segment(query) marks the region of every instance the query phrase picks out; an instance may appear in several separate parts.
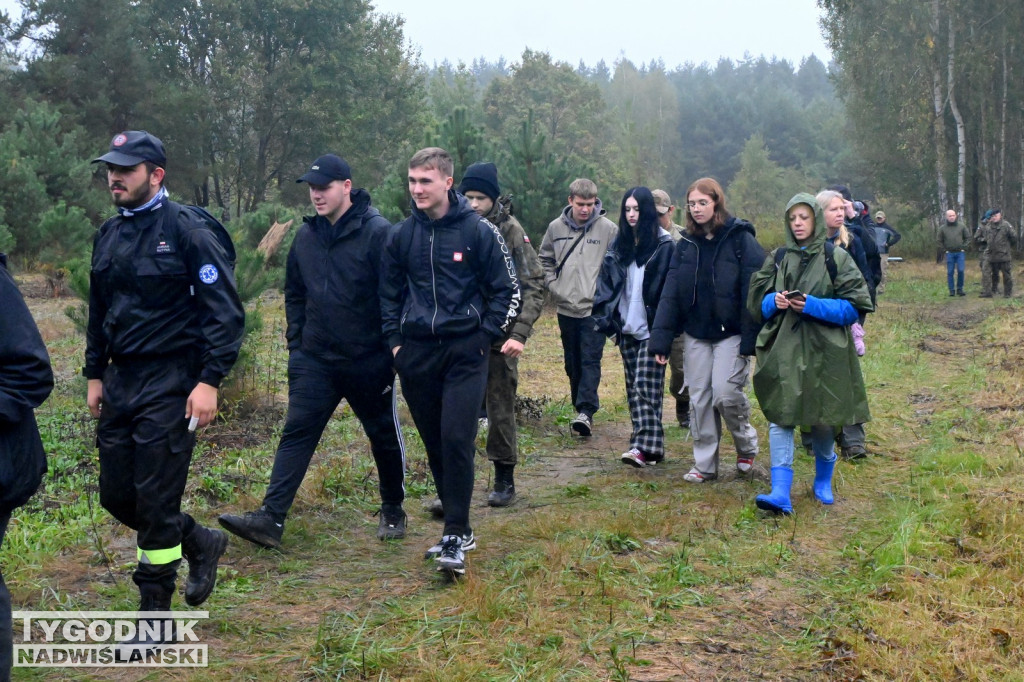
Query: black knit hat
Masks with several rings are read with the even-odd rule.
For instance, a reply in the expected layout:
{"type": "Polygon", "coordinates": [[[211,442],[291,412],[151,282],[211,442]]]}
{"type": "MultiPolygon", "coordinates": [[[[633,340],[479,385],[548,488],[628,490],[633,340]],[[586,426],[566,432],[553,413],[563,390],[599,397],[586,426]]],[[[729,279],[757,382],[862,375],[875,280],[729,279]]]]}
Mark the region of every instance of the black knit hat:
{"type": "Polygon", "coordinates": [[[464,194],[468,191],[477,191],[489,197],[492,201],[496,201],[501,192],[498,181],[498,173],[495,164],[488,162],[479,162],[471,165],[467,168],[463,178],[457,189],[459,193],[464,194]]]}

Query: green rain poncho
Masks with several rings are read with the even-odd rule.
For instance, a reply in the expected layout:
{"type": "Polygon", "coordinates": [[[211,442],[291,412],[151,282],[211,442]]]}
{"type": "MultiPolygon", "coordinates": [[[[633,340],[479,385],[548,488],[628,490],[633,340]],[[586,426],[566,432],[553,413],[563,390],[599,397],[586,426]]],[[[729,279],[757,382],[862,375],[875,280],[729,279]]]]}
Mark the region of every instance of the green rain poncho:
{"type": "MultiPolygon", "coordinates": [[[[753,378],[753,387],[763,413],[770,422],[788,427],[816,425],[840,426],[867,422],[870,417],[861,369],[849,328],[828,324],[786,308],[778,312],[764,323],[756,342],[756,368],[753,378]]],[[[821,209],[812,195],[803,193],[793,196],[787,206],[787,211],[796,204],[805,203],[814,210],[815,228],[811,242],[803,249],[798,245],[786,218],[786,253],[777,269],[772,253],[750,281],[747,305],[756,322],[765,322],[760,307],[766,293],[797,290],[814,297],[847,299],[859,312],[872,312],[873,308],[866,283],[852,257],[842,248],[834,248],[836,275],[833,283],[828,272],[825,255],[826,227],[821,209]]]]}

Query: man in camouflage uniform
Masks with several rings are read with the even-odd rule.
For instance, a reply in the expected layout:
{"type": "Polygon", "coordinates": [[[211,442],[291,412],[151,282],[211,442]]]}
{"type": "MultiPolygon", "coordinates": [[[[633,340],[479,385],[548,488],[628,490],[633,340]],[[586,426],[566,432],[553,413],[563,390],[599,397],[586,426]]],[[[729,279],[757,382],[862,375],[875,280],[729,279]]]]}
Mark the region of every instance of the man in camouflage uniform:
{"type": "Polygon", "coordinates": [[[982,218],[981,223],[975,231],[974,238],[979,250],[979,267],[981,274],[982,293],[979,296],[983,298],[992,298],[992,274],[991,267],[988,256],[988,246],[986,240],[985,229],[992,215],[992,209],[986,211],[982,218]]]}
{"type": "MultiPolygon", "coordinates": [[[[670,386],[670,393],[674,396],[676,405],[676,417],[680,427],[688,429],[690,425],[689,404],[689,391],[685,381],[683,369],[683,363],[684,355],[682,334],[672,342],[669,365],[671,371],[670,386]]],[[[670,234],[674,242],[678,242],[682,235],[684,228],[674,222],[675,208],[667,192],[656,188],[652,193],[659,216],[659,225],[670,234]]]]}
{"type": "Polygon", "coordinates": [[[1006,298],[1011,297],[1013,288],[1012,269],[1012,253],[1016,245],[1016,235],[1015,228],[1007,221],[1003,220],[1000,208],[995,208],[990,210],[991,216],[987,224],[983,226],[982,238],[987,247],[989,266],[991,270],[990,293],[994,295],[998,293],[999,276],[1001,271],[1003,276],[1003,291],[1006,298]]]}
{"type": "Polygon", "coordinates": [[[522,307],[507,337],[491,345],[485,403],[489,422],[486,450],[488,458],[496,466],[493,489],[488,498],[488,506],[505,508],[515,500],[514,469],[517,462],[517,440],[515,412],[515,401],[518,383],[518,360],[543,307],[543,269],[526,233],[511,212],[511,196],[501,196],[496,166],[492,163],[480,162],[469,166],[458,188],[476,212],[498,227],[505,242],[512,253],[522,296],[522,307]]]}

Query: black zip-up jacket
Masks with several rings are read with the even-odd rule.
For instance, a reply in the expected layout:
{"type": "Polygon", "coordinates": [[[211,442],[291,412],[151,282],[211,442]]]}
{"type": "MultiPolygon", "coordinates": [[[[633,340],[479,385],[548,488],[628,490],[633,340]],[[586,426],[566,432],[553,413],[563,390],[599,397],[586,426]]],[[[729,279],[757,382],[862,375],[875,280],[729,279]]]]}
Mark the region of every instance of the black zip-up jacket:
{"type": "Polygon", "coordinates": [[[166,205],[131,217],[115,216],[101,226],[94,240],[84,374],[88,379],[101,379],[109,362],[122,359],[194,358],[198,364],[198,381],[217,387],[235,362],[244,336],[244,309],[237,292],[232,266],[221,242],[207,224],[188,210],[175,210],[167,200],[166,205]],[[177,228],[163,225],[166,217],[176,212],[179,217],[177,228]]]}
{"type": "Polygon", "coordinates": [[[334,225],[322,216],[305,217],[293,241],[287,260],[285,291],[285,303],[287,323],[286,337],[290,351],[297,349],[327,363],[352,362],[375,352],[388,352],[381,329],[381,308],[378,294],[383,247],[391,223],[372,206],[370,194],[362,188],[351,192],[352,205],[334,225]]]}
{"type": "Polygon", "coordinates": [[[385,249],[380,290],[383,332],[390,349],[401,345],[403,338],[423,340],[462,337],[482,329],[493,341],[503,336],[518,313],[521,301],[518,278],[511,253],[497,228],[470,208],[465,198],[453,191],[448,191],[449,211],[435,222],[413,204],[411,217],[391,227],[385,249]]]}
{"type": "MultiPolygon", "coordinates": [[[[613,248],[606,253],[596,285],[592,315],[596,329],[610,337],[621,333],[623,323],[619,311],[619,301],[626,283],[628,262],[623,260],[613,248]]],[[[653,322],[656,310],[663,291],[672,254],[673,239],[669,233],[661,233],[652,252],[648,254],[643,254],[637,259],[644,262],[644,275],[642,289],[642,294],[649,328],[653,322]]]]}
{"type": "Polygon", "coordinates": [[[6,255],[0,254],[0,335],[0,513],[8,513],[25,503],[38,487],[47,469],[46,458],[33,410],[45,401],[52,391],[54,381],[48,353],[34,321],[12,278],[6,269],[6,255]]]}
{"type": "Polygon", "coordinates": [[[720,229],[723,233],[717,241],[710,267],[713,301],[703,308],[711,312],[711,319],[691,319],[697,307],[699,259],[708,250],[699,248],[695,240],[704,238],[684,233],[674,249],[666,283],[652,329],[650,346],[652,354],[669,356],[673,338],[685,331],[699,333],[698,328],[713,325],[719,333],[713,338],[726,338],[737,334],[741,336],[740,355],[753,355],[760,326],[754,322],[746,307],[750,277],[764,265],[766,254],[756,239],[754,227],[746,221],[730,217],[720,229]]]}

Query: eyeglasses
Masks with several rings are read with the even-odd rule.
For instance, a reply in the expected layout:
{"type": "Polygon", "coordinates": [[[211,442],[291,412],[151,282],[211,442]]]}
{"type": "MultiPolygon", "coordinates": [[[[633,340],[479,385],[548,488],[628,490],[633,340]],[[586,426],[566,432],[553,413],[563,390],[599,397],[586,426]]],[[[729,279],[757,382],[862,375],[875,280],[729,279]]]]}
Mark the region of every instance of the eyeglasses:
{"type": "Polygon", "coordinates": [[[705,208],[713,203],[707,200],[700,200],[696,202],[687,202],[687,207],[692,210],[697,207],[705,208]]]}

